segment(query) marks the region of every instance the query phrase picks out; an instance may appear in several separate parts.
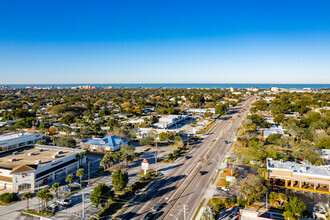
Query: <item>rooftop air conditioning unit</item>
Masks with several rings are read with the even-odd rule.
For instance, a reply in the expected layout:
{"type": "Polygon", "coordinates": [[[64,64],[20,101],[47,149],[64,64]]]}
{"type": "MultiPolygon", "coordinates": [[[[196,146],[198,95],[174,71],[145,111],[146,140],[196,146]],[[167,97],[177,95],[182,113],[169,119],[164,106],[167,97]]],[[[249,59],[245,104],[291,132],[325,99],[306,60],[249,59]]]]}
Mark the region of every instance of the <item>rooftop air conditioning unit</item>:
{"type": "Polygon", "coordinates": [[[55,159],[57,158],[57,155],[52,155],[52,158],[55,159]]]}
{"type": "Polygon", "coordinates": [[[280,163],[283,164],[284,163],[282,158],[281,160],[280,158],[280,163]]]}
{"type": "Polygon", "coordinates": [[[62,152],[63,151],[58,151],[57,150],[56,155],[60,155],[62,152]]]}
{"type": "Polygon", "coordinates": [[[33,156],[33,152],[30,152],[26,154],[29,156],[33,156]]]}
{"type": "Polygon", "coordinates": [[[14,158],[9,158],[8,160],[9,162],[13,162],[17,160],[14,158]]]}
{"type": "Polygon", "coordinates": [[[40,159],[36,159],[38,160],[35,160],[35,165],[41,164],[41,160],[40,159]]]}
{"type": "Polygon", "coordinates": [[[18,151],[14,151],[13,154],[13,155],[17,155],[18,153],[18,151]]]}
{"type": "Polygon", "coordinates": [[[42,149],[38,149],[38,152],[42,152],[44,150],[42,149]]]}

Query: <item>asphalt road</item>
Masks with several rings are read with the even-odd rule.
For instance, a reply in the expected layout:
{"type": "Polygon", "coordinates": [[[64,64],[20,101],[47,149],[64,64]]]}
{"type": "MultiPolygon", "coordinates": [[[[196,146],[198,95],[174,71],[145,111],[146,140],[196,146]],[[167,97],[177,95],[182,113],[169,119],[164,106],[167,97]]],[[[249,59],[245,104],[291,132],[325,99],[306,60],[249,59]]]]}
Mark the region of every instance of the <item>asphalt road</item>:
{"type": "Polygon", "coordinates": [[[238,114],[243,116],[242,110],[248,110],[253,99],[249,99],[229,112],[229,116],[236,119],[232,122],[228,119],[219,119],[215,127],[187,154],[192,158],[188,159],[182,159],[166,168],[171,170],[161,180],[156,183],[144,194],[127,209],[118,219],[142,219],[145,214],[149,212],[156,203],[161,203],[165,204],[161,211],[154,214],[154,219],[175,219],[176,216],[179,219],[183,219],[183,204],[187,206],[186,213],[186,219],[191,219],[211,182],[214,177],[216,170],[227,152],[230,145],[225,143],[225,140],[232,141],[236,133],[236,129],[240,123],[243,117],[237,117],[238,114]],[[203,175],[198,175],[199,171],[203,171],[203,175]]]}

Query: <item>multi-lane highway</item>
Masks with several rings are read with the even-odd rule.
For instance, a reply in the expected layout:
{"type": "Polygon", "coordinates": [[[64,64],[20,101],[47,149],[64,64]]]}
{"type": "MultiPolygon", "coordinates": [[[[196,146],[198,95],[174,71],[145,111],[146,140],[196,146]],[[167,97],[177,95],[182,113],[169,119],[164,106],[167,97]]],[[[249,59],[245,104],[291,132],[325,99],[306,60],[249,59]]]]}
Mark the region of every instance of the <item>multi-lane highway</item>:
{"type": "Polygon", "coordinates": [[[156,203],[166,204],[159,212],[154,215],[154,219],[184,219],[183,204],[186,208],[186,219],[191,219],[211,182],[214,177],[219,164],[223,161],[224,157],[228,150],[230,144],[225,143],[225,140],[232,141],[236,133],[236,129],[239,125],[243,117],[244,112],[249,108],[254,99],[250,98],[237,107],[232,109],[228,114],[233,120],[226,118],[218,120],[215,126],[189,153],[190,159],[182,159],[177,162],[170,165],[166,169],[170,170],[164,177],[156,183],[143,195],[128,208],[118,219],[142,219],[145,214],[151,210],[156,203]],[[202,171],[203,175],[199,175],[199,171],[202,171]]]}

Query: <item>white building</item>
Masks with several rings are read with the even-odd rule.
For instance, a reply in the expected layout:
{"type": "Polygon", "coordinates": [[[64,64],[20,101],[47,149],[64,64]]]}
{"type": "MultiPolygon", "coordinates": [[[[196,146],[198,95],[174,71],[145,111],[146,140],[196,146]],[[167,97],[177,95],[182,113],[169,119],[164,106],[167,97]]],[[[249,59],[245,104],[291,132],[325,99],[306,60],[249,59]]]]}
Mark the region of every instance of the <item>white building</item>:
{"type": "Polygon", "coordinates": [[[36,145],[34,146],[26,146],[22,148],[0,153],[0,189],[6,191],[15,192],[34,191],[39,186],[52,183],[53,182],[65,178],[68,174],[76,171],[80,165],[85,164],[87,158],[78,159],[77,155],[84,150],[42,145],[36,145]]]}
{"type": "Polygon", "coordinates": [[[160,117],[158,122],[153,125],[157,128],[164,129],[166,129],[170,127],[175,125],[176,124],[181,122],[182,121],[186,120],[189,117],[186,115],[168,115],[160,117]]]}
{"type": "Polygon", "coordinates": [[[201,113],[203,114],[207,112],[211,112],[211,113],[215,114],[215,108],[208,108],[206,109],[188,109],[187,112],[192,113],[197,113],[201,114],[201,113]]]}
{"type": "Polygon", "coordinates": [[[272,127],[265,129],[264,130],[264,138],[266,139],[269,135],[274,134],[281,134],[285,136],[288,136],[288,134],[285,134],[285,132],[286,130],[281,127],[283,126],[279,126],[277,127],[276,125],[272,125],[272,127]]]}
{"type": "Polygon", "coordinates": [[[3,151],[11,149],[23,147],[28,145],[32,145],[36,143],[37,141],[42,139],[42,133],[15,133],[17,134],[13,134],[0,136],[0,146],[2,150],[3,151]]]}

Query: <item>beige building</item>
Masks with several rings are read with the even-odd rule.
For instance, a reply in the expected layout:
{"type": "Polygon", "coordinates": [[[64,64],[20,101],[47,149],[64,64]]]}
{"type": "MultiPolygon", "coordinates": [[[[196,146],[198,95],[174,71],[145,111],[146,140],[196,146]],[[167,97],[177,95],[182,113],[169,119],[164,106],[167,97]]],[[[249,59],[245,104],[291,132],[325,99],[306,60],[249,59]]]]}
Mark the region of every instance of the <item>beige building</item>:
{"type": "Polygon", "coordinates": [[[314,190],[320,192],[330,192],[330,165],[321,166],[317,166],[305,163],[304,162],[300,163],[290,161],[276,160],[269,158],[267,160],[267,170],[268,178],[271,184],[275,186],[281,186],[290,187],[298,189],[303,189],[314,190]]]}
{"type": "Polygon", "coordinates": [[[73,173],[82,165],[86,162],[86,158],[80,159],[76,156],[84,150],[59,147],[40,145],[33,146],[27,146],[23,148],[13,150],[9,152],[0,152],[0,190],[15,192],[34,191],[37,187],[54,182],[66,177],[69,173],[73,173]]]}

